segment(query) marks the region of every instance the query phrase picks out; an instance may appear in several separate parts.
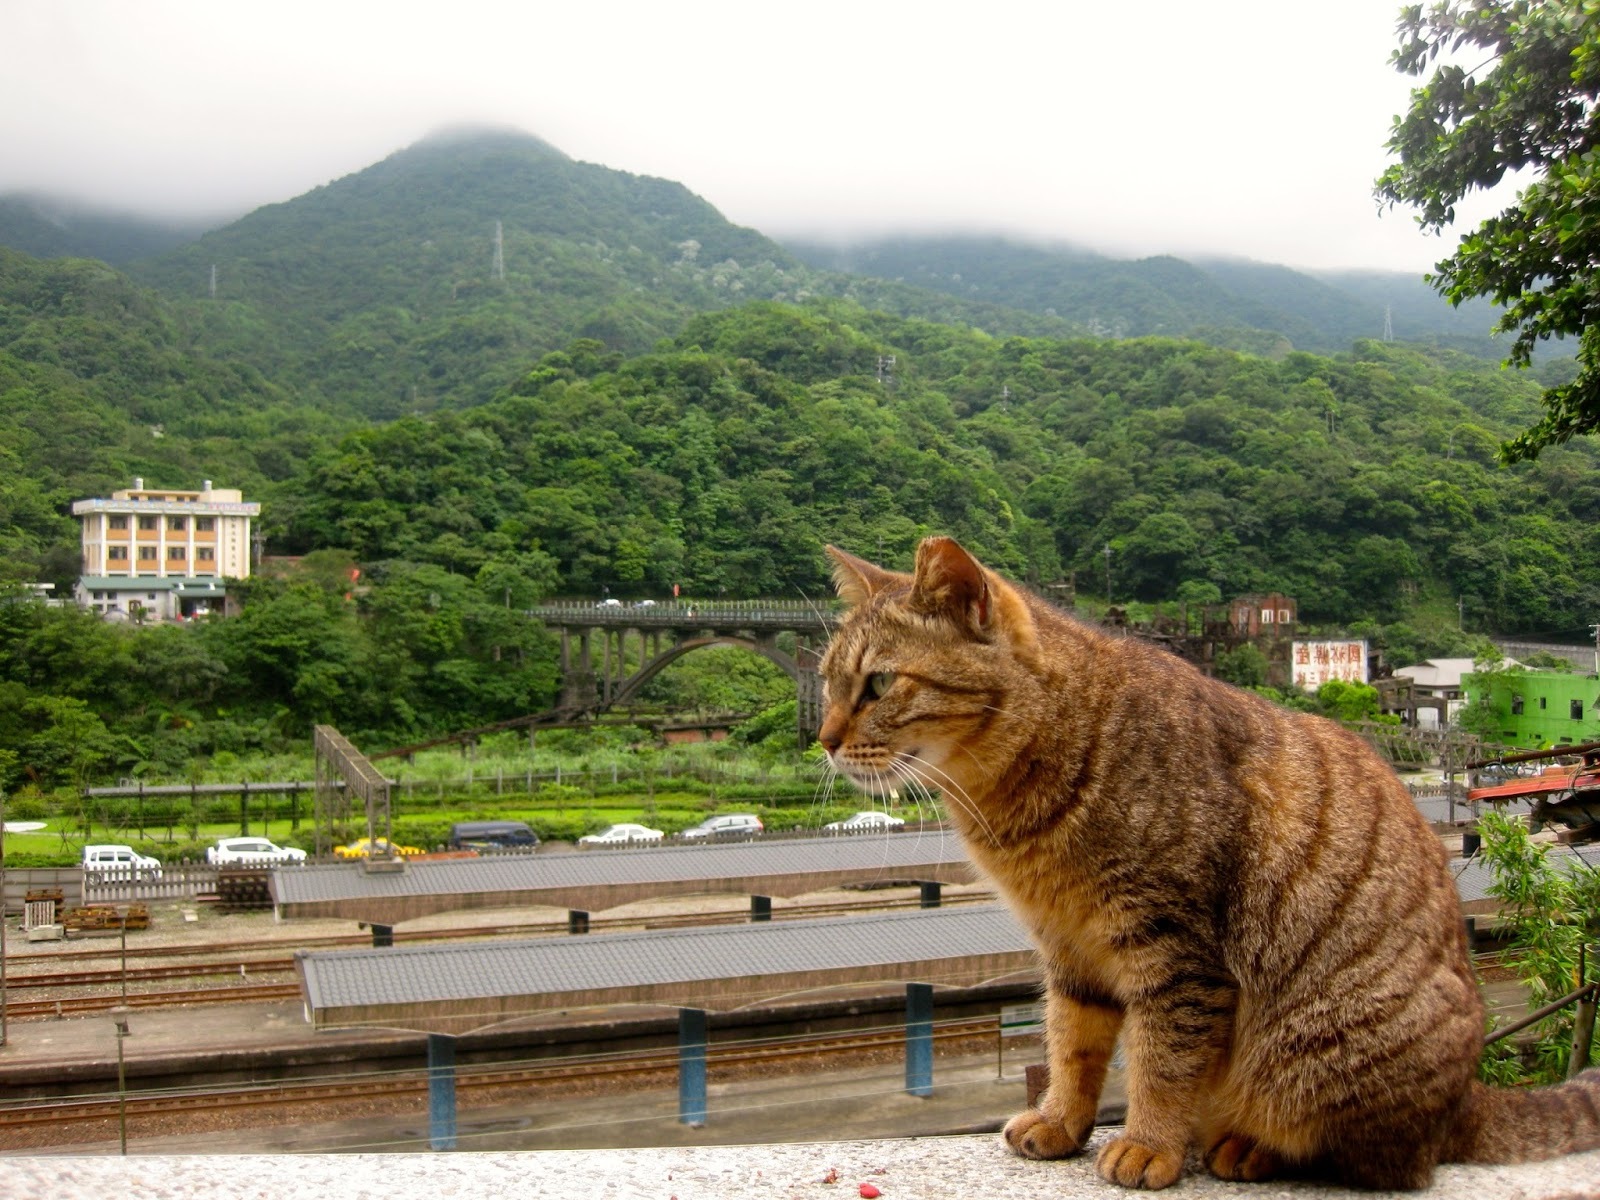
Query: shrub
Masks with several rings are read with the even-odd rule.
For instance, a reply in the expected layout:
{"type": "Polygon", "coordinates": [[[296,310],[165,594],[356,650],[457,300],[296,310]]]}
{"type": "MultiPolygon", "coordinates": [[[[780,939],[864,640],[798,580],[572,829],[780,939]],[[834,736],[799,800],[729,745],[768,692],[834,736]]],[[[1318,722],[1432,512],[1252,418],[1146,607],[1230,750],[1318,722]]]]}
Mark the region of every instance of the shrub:
{"type": "Polygon", "coordinates": [[[31,786],[4,801],[4,811],[6,819],[17,821],[33,821],[46,820],[51,814],[51,807],[37,789],[31,786]]]}

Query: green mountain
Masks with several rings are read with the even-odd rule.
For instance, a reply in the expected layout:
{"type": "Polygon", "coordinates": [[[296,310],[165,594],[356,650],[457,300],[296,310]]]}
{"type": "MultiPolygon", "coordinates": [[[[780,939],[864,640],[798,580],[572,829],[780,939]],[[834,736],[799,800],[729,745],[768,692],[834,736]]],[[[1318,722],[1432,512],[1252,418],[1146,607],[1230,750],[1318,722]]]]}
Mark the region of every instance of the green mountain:
{"type": "Polygon", "coordinates": [[[995,237],[891,238],[844,247],[794,243],[788,248],[811,266],[878,277],[974,299],[1004,304],[1072,321],[1099,335],[1114,337],[1162,336],[1189,337],[1219,345],[1264,352],[1289,348],[1329,352],[1346,349],[1356,338],[1383,337],[1387,310],[1395,339],[1446,345],[1485,357],[1504,354],[1487,336],[1495,314],[1485,302],[1452,309],[1418,276],[1377,272],[1307,274],[1284,267],[1238,260],[1183,260],[1169,256],[1121,261],[1072,247],[1039,245],[995,237]]]}
{"type": "Polygon", "coordinates": [[[292,396],[246,363],[218,361],[196,346],[182,310],[99,261],[75,259],[40,260],[0,247],[0,580],[51,579],[64,589],[77,576],[76,523],[68,514],[71,501],[101,494],[143,475],[176,486],[196,486],[204,477],[259,493],[273,480],[288,478],[311,447],[340,428],[329,417],[295,403],[292,396]]]}
{"type": "Polygon", "coordinates": [[[435,135],[372,166],[286,203],[269,205],[184,247],[129,267],[135,279],[193,305],[200,338],[216,355],[245,358],[323,408],[381,418],[482,402],[515,379],[527,363],[577,337],[597,339],[613,350],[635,354],[672,335],[695,313],[755,300],[802,301],[813,295],[841,296],[907,315],[955,320],[1006,333],[1069,333],[1074,327],[1060,320],[887,283],[819,275],[760,233],[734,225],[680,184],[574,161],[539,138],[510,130],[461,129],[435,135]]]}
{"type": "Polygon", "coordinates": [[[196,239],[211,223],[203,221],[167,221],[111,211],[59,197],[30,193],[11,193],[0,197],[0,245],[39,258],[93,258],[115,265],[157,255],[196,239]]]}
{"type": "Polygon", "coordinates": [[[580,594],[659,595],[677,583],[694,593],[814,595],[828,587],[821,542],[833,540],[905,567],[918,537],[940,531],[962,537],[998,566],[1044,583],[1074,572],[1083,590],[1099,594],[1109,564],[1113,598],[1151,601],[1214,588],[1216,597],[1276,589],[1296,595],[1307,621],[1396,620],[1437,605],[1455,628],[1458,598],[1475,628],[1556,630],[1579,627],[1600,592],[1596,447],[1580,441],[1513,470],[1495,465],[1496,445],[1537,410],[1537,384],[1456,352],[1368,340],[1339,357],[1290,352],[1279,361],[1171,339],[1003,339],[820,300],[801,308],[759,303],[696,317],[669,347],[626,360],[591,342],[546,358],[505,396],[465,412],[416,418],[353,433],[294,484],[287,536],[293,550],[340,544],[361,560],[426,559],[471,576],[500,548],[533,545],[552,557],[564,586],[580,594]]]}

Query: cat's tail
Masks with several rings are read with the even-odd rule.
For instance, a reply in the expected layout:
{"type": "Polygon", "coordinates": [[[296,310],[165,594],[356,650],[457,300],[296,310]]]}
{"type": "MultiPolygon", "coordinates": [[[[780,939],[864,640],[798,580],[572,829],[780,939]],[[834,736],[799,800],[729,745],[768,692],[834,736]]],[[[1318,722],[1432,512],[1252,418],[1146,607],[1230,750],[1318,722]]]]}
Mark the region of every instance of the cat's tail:
{"type": "Polygon", "coordinates": [[[1441,1157],[1443,1161],[1492,1164],[1501,1164],[1544,1159],[1600,1147],[1600,1068],[1592,1068],[1561,1084],[1540,1088],[1500,1088],[1473,1081],[1459,1109],[1456,1122],[1441,1157]]]}

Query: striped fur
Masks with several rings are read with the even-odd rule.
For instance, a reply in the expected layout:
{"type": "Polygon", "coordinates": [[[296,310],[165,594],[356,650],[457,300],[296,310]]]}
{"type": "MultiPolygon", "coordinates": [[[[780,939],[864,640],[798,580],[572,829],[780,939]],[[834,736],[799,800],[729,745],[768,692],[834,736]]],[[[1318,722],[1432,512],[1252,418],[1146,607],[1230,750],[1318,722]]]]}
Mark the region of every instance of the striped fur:
{"type": "Polygon", "coordinates": [[[1051,1086],[1037,1107],[1012,1119],[1003,1136],[1017,1154],[1044,1159],[1074,1154],[1087,1141],[1114,1041],[1121,1034],[1128,1064],[1128,1125],[1097,1159],[1101,1175],[1123,1185],[1161,1188],[1177,1180],[1191,1147],[1222,1178],[1253,1179],[1305,1168],[1369,1188],[1424,1188],[1437,1161],[1518,1161],[1600,1146],[1600,1072],[1540,1093],[1500,1092],[1474,1083],[1484,1018],[1444,852],[1395,776],[1362,741],[1329,721],[1287,711],[1207,677],[1161,649],[1085,627],[1002,580],[947,538],[921,544],[913,576],[888,572],[830,547],[839,593],[853,606],[824,655],[825,718],[820,737],[834,767],[868,792],[939,790],[969,852],[1031,930],[1044,963],[1051,1086]]]}

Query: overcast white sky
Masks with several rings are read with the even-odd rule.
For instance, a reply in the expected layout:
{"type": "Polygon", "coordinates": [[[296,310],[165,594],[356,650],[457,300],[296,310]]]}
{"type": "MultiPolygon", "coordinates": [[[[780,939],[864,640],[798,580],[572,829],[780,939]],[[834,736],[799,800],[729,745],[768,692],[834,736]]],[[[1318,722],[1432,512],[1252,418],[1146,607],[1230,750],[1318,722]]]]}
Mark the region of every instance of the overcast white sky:
{"type": "MultiPolygon", "coordinates": [[[[485,3],[480,0],[225,0],[0,0],[0,190],[52,190],[146,212],[239,213],[355,172],[447,123],[490,122],[534,132],[576,159],[680,181],[736,221],[775,237],[969,230],[1069,241],[1113,254],[1228,254],[1308,268],[1427,269],[1455,244],[1419,234],[1409,212],[1378,213],[1370,186],[1387,161],[1383,144],[1412,84],[1388,66],[1399,0],[1121,0],[988,1],[955,6],[895,0],[688,0],[485,3]]],[[[1492,207],[1466,208],[1474,223],[1492,207]]]]}

